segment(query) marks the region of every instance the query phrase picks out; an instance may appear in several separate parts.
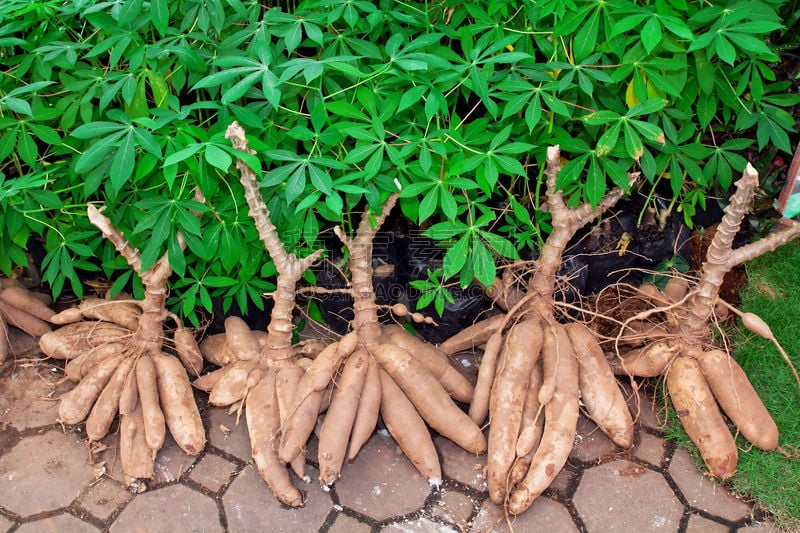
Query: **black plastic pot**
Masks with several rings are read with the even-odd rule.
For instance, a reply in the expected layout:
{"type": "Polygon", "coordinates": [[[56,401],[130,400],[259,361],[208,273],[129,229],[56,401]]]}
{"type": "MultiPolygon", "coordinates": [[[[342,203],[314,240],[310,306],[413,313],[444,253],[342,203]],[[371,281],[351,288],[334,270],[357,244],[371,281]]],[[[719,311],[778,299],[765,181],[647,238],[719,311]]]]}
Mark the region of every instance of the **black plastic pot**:
{"type": "Polygon", "coordinates": [[[596,225],[582,232],[573,240],[574,244],[567,249],[573,254],[574,260],[586,264],[586,281],[584,289],[584,294],[594,294],[611,284],[619,281],[630,274],[630,269],[636,264],[639,247],[636,237],[634,216],[626,211],[621,211],[614,213],[609,213],[596,225]]]}
{"type": "Polygon", "coordinates": [[[642,222],[636,229],[639,246],[640,256],[636,266],[643,269],[654,270],[663,261],[678,255],[682,256],[688,263],[691,253],[690,239],[691,235],[689,229],[684,223],[680,214],[672,211],[663,226],[658,219],[653,217],[648,210],[643,218],[642,222]]]}
{"type": "MultiPolygon", "coordinates": [[[[488,309],[491,302],[486,296],[482,288],[475,286],[470,286],[465,289],[453,286],[448,289],[454,301],[445,303],[444,310],[441,317],[437,314],[433,305],[417,310],[424,315],[432,318],[437,325],[423,324],[414,324],[415,330],[424,338],[430,342],[438,344],[475,322],[481,313],[488,309]]],[[[397,268],[401,283],[405,286],[406,296],[405,303],[411,311],[415,310],[421,294],[410,285],[413,280],[427,279],[427,272],[441,267],[446,250],[437,246],[436,242],[421,235],[416,231],[408,236],[406,256],[398,258],[397,268]]]]}

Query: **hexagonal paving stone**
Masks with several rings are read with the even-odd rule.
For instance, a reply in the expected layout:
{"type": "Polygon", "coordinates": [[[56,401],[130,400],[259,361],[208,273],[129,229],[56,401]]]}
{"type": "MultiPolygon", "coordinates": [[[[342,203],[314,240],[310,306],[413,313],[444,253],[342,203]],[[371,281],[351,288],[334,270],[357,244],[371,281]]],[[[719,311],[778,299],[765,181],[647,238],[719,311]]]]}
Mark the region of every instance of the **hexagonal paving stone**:
{"type": "Polygon", "coordinates": [[[477,490],[482,491],[488,490],[487,483],[483,473],[486,466],[486,454],[477,455],[467,452],[449,440],[441,437],[436,437],[434,441],[437,448],[440,452],[443,474],[448,477],[465,484],[477,490]]]}
{"type": "Polygon", "coordinates": [[[639,465],[623,460],[618,460],[585,470],[573,498],[573,502],[581,518],[589,531],[676,531],[683,513],[683,507],[662,475],[639,465]]]}
{"type": "Polygon", "coordinates": [[[182,485],[173,485],[156,490],[146,492],[137,496],[116,519],[110,528],[110,533],[131,533],[143,531],[150,533],[173,533],[177,531],[201,531],[208,532],[223,531],[219,518],[219,513],[216,503],[210,498],[182,485]]]}
{"type": "Polygon", "coordinates": [[[236,415],[227,415],[227,409],[215,408],[207,410],[204,414],[204,418],[207,422],[205,425],[207,429],[207,437],[210,444],[234,456],[243,461],[247,461],[252,458],[252,454],[244,412],[236,425],[236,415]]]}
{"type": "Polygon", "coordinates": [[[579,467],[573,465],[568,462],[557,475],[549,487],[550,490],[555,491],[563,498],[567,498],[571,496],[570,491],[572,488],[572,484],[579,471],[579,467]]]}
{"type": "Polygon", "coordinates": [[[13,449],[0,458],[0,506],[23,517],[67,506],[78,497],[83,487],[94,478],[92,467],[87,464],[87,452],[84,444],[76,434],[65,434],[57,430],[50,430],[43,434],[28,436],[15,445],[13,449]]]}
{"type": "Polygon", "coordinates": [[[38,338],[33,337],[14,327],[9,327],[8,330],[9,343],[11,347],[11,353],[15,354],[17,357],[24,356],[42,356],[38,346],[38,338]]]}
{"type": "Polygon", "coordinates": [[[724,533],[729,531],[729,527],[705,518],[701,516],[692,514],[689,519],[686,531],[686,533],[724,533]]]}
{"type": "Polygon", "coordinates": [[[51,517],[21,525],[17,532],[28,533],[54,532],[63,533],[91,533],[100,531],[98,528],[75,517],[69,514],[65,513],[51,517]]]}
{"type": "Polygon", "coordinates": [[[200,461],[189,474],[189,478],[196,482],[205,488],[212,492],[217,492],[230,481],[232,475],[237,467],[235,464],[219,456],[207,453],[200,461]]]}
{"type": "Polygon", "coordinates": [[[79,504],[81,508],[85,510],[99,520],[103,521],[112,515],[115,511],[129,502],[133,498],[133,494],[117,483],[108,478],[101,478],[98,482],[90,485],[79,498],[79,504]]]}
{"type": "Polygon", "coordinates": [[[336,492],[342,505],[380,521],[393,516],[405,515],[420,509],[431,489],[427,482],[402,453],[393,439],[383,430],[372,436],[353,462],[344,466],[341,479],[336,482],[336,492]]]}
{"type": "Polygon", "coordinates": [[[191,468],[197,458],[186,453],[180,448],[169,433],[168,431],[164,445],[158,452],[154,465],[155,481],[161,483],[170,483],[179,480],[183,474],[191,468]]]}
{"type": "Polygon", "coordinates": [[[305,493],[305,507],[293,509],[282,504],[275,496],[253,466],[249,464],[235,479],[225,493],[222,500],[229,530],[234,531],[262,531],[267,524],[270,532],[283,532],[316,531],[321,527],[332,508],[331,496],[321,489],[316,481],[319,474],[317,470],[307,466],[307,474],[315,480],[309,484],[301,482],[292,473],[291,477],[293,484],[305,493]]]}
{"type": "Polygon", "coordinates": [[[450,526],[433,521],[423,517],[411,520],[403,520],[383,527],[380,531],[384,533],[406,533],[410,532],[421,533],[458,533],[458,530],[450,526]]]}
{"type": "Polygon", "coordinates": [[[506,519],[503,509],[487,500],[483,504],[469,533],[507,533],[529,531],[540,531],[550,533],[574,533],[578,530],[573,521],[568,510],[561,504],[544,496],[540,496],[533,503],[529,509],[519,516],[510,516],[506,519]]]}
{"type": "Polygon", "coordinates": [[[639,430],[639,439],[632,449],[634,456],[657,467],[661,467],[664,459],[665,444],[663,439],[655,436],[646,431],[639,430]]]}
{"type": "Polygon", "coordinates": [[[660,430],[664,430],[663,413],[658,412],[660,407],[652,396],[640,390],[635,393],[633,393],[629,383],[625,383],[624,380],[619,380],[620,384],[634,420],[639,424],[653,429],[660,430]]]}
{"type": "Polygon", "coordinates": [[[72,387],[70,383],[54,384],[63,378],[61,371],[53,372],[56,367],[43,362],[29,366],[20,366],[3,378],[0,383],[0,389],[4,390],[0,398],[0,422],[7,424],[18,431],[55,424],[58,420],[58,403],[57,398],[72,387]]]}
{"type": "Polygon", "coordinates": [[[578,423],[577,429],[572,451],[569,457],[586,462],[598,462],[602,457],[618,450],[612,441],[598,428],[596,424],[585,417],[581,416],[578,423]]]}
{"type": "Polygon", "coordinates": [[[436,495],[437,499],[434,503],[430,510],[431,515],[449,523],[456,525],[459,530],[464,530],[467,522],[472,513],[474,505],[472,499],[466,495],[454,490],[442,489],[436,495]]]}
{"type": "Polygon", "coordinates": [[[328,533],[370,533],[372,529],[369,525],[361,522],[350,516],[340,513],[336,517],[335,521],[332,526],[328,529],[328,533]]]}
{"type": "Polygon", "coordinates": [[[14,524],[14,523],[5,517],[4,516],[0,516],[0,532],[6,533],[14,524]]]}
{"type": "Polygon", "coordinates": [[[731,495],[725,487],[708,479],[698,468],[690,453],[685,449],[681,448],[676,450],[672,458],[669,468],[669,473],[678,486],[689,505],[695,508],[731,521],[737,521],[746,517],[749,513],[749,506],[745,503],[731,495]]]}

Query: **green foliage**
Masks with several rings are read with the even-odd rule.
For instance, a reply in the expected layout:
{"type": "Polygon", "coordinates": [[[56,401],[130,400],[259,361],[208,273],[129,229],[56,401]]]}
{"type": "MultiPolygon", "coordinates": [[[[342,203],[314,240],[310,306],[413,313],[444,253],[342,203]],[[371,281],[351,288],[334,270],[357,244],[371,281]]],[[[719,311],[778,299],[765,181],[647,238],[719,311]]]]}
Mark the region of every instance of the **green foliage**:
{"type": "Polygon", "coordinates": [[[477,5],[452,2],[414,3],[310,0],[271,9],[251,0],[119,0],[114,2],[5,0],[0,6],[0,156],[4,179],[0,181],[0,270],[22,262],[26,240],[39,235],[48,250],[43,275],[57,294],[68,281],[77,294],[81,289],[75,269],[99,269],[121,288],[133,275],[84,219],[86,202],[108,203],[110,217],[143,252],[146,266],[166,251],[180,280],[173,283],[173,305],[196,322],[195,305],[209,309],[212,296],[224,296],[225,305],[259,303],[268,284],[254,280],[270,271],[235,178],[227,174],[235,155],[222,134],[234,119],[246,127],[257,155],[246,159],[261,175],[266,202],[286,244],[300,253],[317,245],[318,233],[335,222],[352,230],[350,213],[367,205],[376,210],[389,193],[400,187],[402,212],[445,245],[444,276],[490,284],[497,261],[541,243],[549,219],[540,209],[541,169],[546,146],[559,143],[567,160],[559,184],[573,200],[597,202],[612,184],[625,185],[627,171],[640,170],[652,186],[668,181],[688,219],[709,188],[726,188],[744,165],[743,149],[773,144],[787,153],[794,120],[787,110],[799,100],[775,77],[768,36],[780,28],[779,0],[706,2],[679,0],[593,2],[497,0],[477,5]],[[205,193],[205,207],[191,200],[195,187],[205,193]],[[177,231],[187,239],[186,251],[177,246],[177,231]],[[204,211],[200,223],[191,213],[204,211]]]}

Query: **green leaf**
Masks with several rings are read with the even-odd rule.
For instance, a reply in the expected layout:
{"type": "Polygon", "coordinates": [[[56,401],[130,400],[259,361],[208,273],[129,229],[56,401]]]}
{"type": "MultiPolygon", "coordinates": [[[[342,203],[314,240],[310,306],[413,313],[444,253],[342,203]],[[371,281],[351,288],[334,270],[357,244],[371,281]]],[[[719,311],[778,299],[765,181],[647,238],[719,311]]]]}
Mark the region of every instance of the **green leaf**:
{"type": "Polygon", "coordinates": [[[707,127],[713,119],[717,111],[717,102],[716,97],[712,94],[705,94],[705,93],[698,96],[696,107],[697,115],[701,128],[707,127]]]}
{"type": "Polygon", "coordinates": [[[96,122],[91,122],[80,126],[71,132],[71,135],[80,139],[87,139],[107,135],[125,128],[124,125],[114,122],[109,122],[100,121],[96,122]]]}
{"type": "Polygon", "coordinates": [[[4,103],[7,108],[11,111],[20,114],[28,116],[32,116],[33,114],[30,104],[26,101],[22,99],[13,97],[7,96],[1,100],[0,99],[0,103],[4,103]]]}
{"type": "Polygon", "coordinates": [[[18,152],[23,161],[30,167],[36,167],[38,156],[38,150],[35,142],[28,132],[22,131],[18,137],[18,152]]]}
{"type": "Polygon", "coordinates": [[[116,192],[119,192],[131,176],[133,172],[135,161],[135,146],[133,134],[128,134],[123,139],[121,144],[117,150],[112,162],[110,175],[112,186],[116,192]]]}
{"type": "Polygon", "coordinates": [[[205,159],[208,163],[224,172],[228,171],[233,161],[231,156],[224,150],[213,144],[207,144],[204,154],[205,159]]]}
{"type": "Polygon", "coordinates": [[[332,101],[325,104],[327,111],[341,117],[359,120],[366,122],[370,122],[370,118],[362,112],[355,106],[348,102],[339,100],[337,101],[332,101]]]}
{"type": "Polygon", "coordinates": [[[661,24],[657,17],[650,17],[645,24],[641,31],[641,39],[646,51],[648,54],[652,52],[660,42],[663,36],[661,28],[661,24]]]}
{"type": "Polygon", "coordinates": [[[162,167],[167,167],[178,163],[190,157],[196,153],[201,149],[203,145],[199,143],[195,143],[184,148],[172,154],[165,158],[162,167]]]}
{"type": "Polygon", "coordinates": [[[429,218],[435,211],[438,205],[439,188],[432,188],[422,199],[419,206],[418,223],[421,224],[429,218]]]}
{"type": "Polygon", "coordinates": [[[469,249],[469,235],[464,235],[458,239],[454,245],[448,249],[443,259],[443,268],[445,278],[449,278],[459,273],[464,266],[466,262],[469,249]]]}
{"type": "Polygon", "coordinates": [[[333,193],[332,188],[333,184],[330,175],[319,168],[315,165],[309,163],[308,167],[308,171],[312,184],[319,190],[328,196],[333,193]]]}
{"type": "Polygon", "coordinates": [[[116,142],[125,134],[119,131],[118,133],[106,137],[95,142],[79,157],[75,167],[76,173],[83,173],[87,172],[101,164],[106,156],[113,148],[116,142]]]}
{"type": "Polygon", "coordinates": [[[596,151],[598,157],[603,157],[613,150],[617,143],[621,127],[622,122],[617,122],[605,131],[602,136],[597,140],[596,151]]]}
{"type": "Polygon", "coordinates": [[[503,257],[515,260],[520,258],[515,247],[509,240],[502,236],[497,234],[482,230],[478,230],[481,236],[494,251],[494,252],[503,257]]]}
{"type": "Polygon", "coordinates": [[[61,144],[61,139],[56,131],[48,126],[35,123],[29,123],[28,126],[29,130],[39,139],[45,143],[56,146],[61,144]]]}
{"type": "Polygon", "coordinates": [[[587,199],[593,207],[598,205],[606,191],[605,176],[603,171],[598,164],[596,157],[592,157],[590,161],[586,179],[586,187],[585,187],[587,199]]]}
{"type": "Polygon", "coordinates": [[[706,53],[705,49],[699,49],[694,52],[695,61],[695,65],[697,72],[696,78],[703,94],[708,95],[712,95],[714,88],[714,83],[715,69],[708,59],[706,53]]]}
{"type": "Polygon", "coordinates": [[[631,125],[627,121],[624,124],[624,136],[626,151],[628,155],[636,161],[640,161],[639,160],[644,151],[644,147],[640,137],[631,125]]]}
{"type": "Polygon", "coordinates": [[[169,23],[169,13],[168,0],[150,0],[150,9],[151,21],[154,27],[163,38],[166,34],[169,23]]]}
{"type": "Polygon", "coordinates": [[[397,111],[400,112],[416,104],[421,98],[423,94],[427,91],[427,87],[418,85],[404,92],[400,100],[397,111]]]}
{"type": "Polygon", "coordinates": [[[141,11],[143,4],[143,0],[126,0],[119,10],[117,20],[120,26],[125,26],[132,23],[141,11]]]}
{"type": "Polygon", "coordinates": [[[305,188],[306,180],[306,176],[305,169],[301,166],[291,175],[286,183],[284,191],[287,203],[291,203],[302,194],[305,188]]]}
{"type": "Polygon", "coordinates": [[[186,260],[184,252],[177,239],[176,235],[172,235],[168,240],[168,255],[169,263],[173,270],[178,276],[182,277],[185,275],[186,267],[186,260]]]}
{"type": "Polygon", "coordinates": [[[496,267],[492,256],[489,250],[478,238],[473,239],[473,247],[471,257],[475,277],[480,283],[487,287],[491,287],[494,281],[496,273],[496,267]]]}
{"type": "Polygon", "coordinates": [[[224,105],[230,104],[240,99],[254,86],[261,80],[262,72],[253,72],[239,81],[230,88],[223,92],[221,100],[224,105]]]}
{"type": "Polygon", "coordinates": [[[575,36],[573,40],[573,50],[576,62],[580,62],[587,58],[590,54],[594,52],[597,41],[600,28],[599,25],[600,16],[599,18],[600,11],[596,10],[575,36]]]}
{"type": "Polygon", "coordinates": [[[715,42],[715,49],[717,54],[721,60],[733,66],[736,58],[736,53],[734,47],[730,42],[723,34],[719,34],[715,42]]]}

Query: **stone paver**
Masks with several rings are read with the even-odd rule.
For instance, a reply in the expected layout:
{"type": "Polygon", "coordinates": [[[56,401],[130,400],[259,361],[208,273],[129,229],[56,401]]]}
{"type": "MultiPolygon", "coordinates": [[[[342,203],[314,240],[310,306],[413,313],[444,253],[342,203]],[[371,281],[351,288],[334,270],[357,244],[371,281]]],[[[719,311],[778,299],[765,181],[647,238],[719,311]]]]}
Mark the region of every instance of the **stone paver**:
{"type": "Polygon", "coordinates": [[[567,463],[559,473],[551,484],[549,490],[558,492],[561,496],[565,497],[569,496],[571,486],[577,474],[575,467],[568,463],[567,463]]]}
{"type": "MultiPolygon", "coordinates": [[[[329,493],[319,488],[316,468],[307,466],[310,484],[291,478],[306,497],[306,507],[291,510],[276,499],[253,466],[244,416],[239,423],[223,409],[205,409],[203,416],[211,448],[199,459],[184,454],[169,437],[156,462],[156,477],[142,494],[132,495],[122,483],[116,425],[90,456],[81,425],[66,433],[55,424],[57,403],[50,384],[62,375],[45,361],[30,366],[0,367],[0,533],[49,531],[84,532],[106,523],[112,533],[126,532],[228,531],[313,532],[323,527],[331,533],[369,533],[378,521],[382,532],[576,532],[578,527],[569,512],[576,512],[586,531],[676,531],[684,519],[689,533],[727,531],[730,523],[744,523],[752,511],[750,505],[729,495],[725,487],[706,478],[685,450],[678,450],[667,460],[664,456],[674,448],[659,437],[661,425],[647,396],[643,394],[636,446],[627,452],[616,448],[593,424],[583,418],[570,460],[547,491],[523,515],[506,519],[501,508],[488,502],[483,471],[487,458],[465,452],[440,436],[434,439],[442,461],[445,483],[439,490],[429,487],[384,430],[375,434],[356,460],[345,465],[343,476],[329,493]]],[[[768,521],[735,531],[761,533],[781,531],[768,521]]],[[[307,447],[310,464],[316,461],[317,439],[313,435],[307,447]]]]}
{"type": "Polygon", "coordinates": [[[217,492],[230,481],[232,475],[237,467],[235,464],[219,456],[207,453],[192,470],[188,477],[202,486],[212,492],[217,492]]]}
{"type": "Polygon", "coordinates": [[[692,457],[688,451],[682,448],[675,451],[669,469],[670,474],[689,504],[696,509],[702,510],[731,521],[737,521],[746,517],[749,512],[749,506],[745,503],[731,495],[723,486],[710,480],[699,471],[692,457]]]}
{"type": "Polygon", "coordinates": [[[8,333],[10,344],[12,348],[11,351],[15,356],[16,358],[33,357],[38,358],[42,356],[38,348],[38,339],[30,336],[19,330],[13,327],[8,329],[8,333]]]}
{"type": "Polygon", "coordinates": [[[598,462],[605,456],[619,450],[607,436],[599,429],[595,423],[582,416],[579,419],[575,440],[570,457],[585,462],[598,462]]]}
{"type": "Polygon", "coordinates": [[[104,521],[109,517],[118,509],[125,505],[133,498],[133,494],[117,483],[108,478],[102,478],[96,482],[90,485],[79,498],[79,505],[83,509],[99,520],[104,521]]]}
{"type": "Polygon", "coordinates": [[[336,490],[340,504],[380,521],[393,516],[405,515],[421,508],[426,498],[432,489],[402,453],[393,439],[385,432],[378,432],[364,446],[355,460],[343,468],[342,477],[336,483],[336,490]]]}
{"type": "Polygon", "coordinates": [[[56,388],[55,384],[64,377],[61,372],[52,372],[53,366],[41,364],[35,367],[31,366],[18,366],[3,382],[3,392],[0,396],[0,426],[8,425],[19,431],[55,424],[58,420],[58,405],[57,398],[73,386],[64,382],[56,388]]]}
{"type": "Polygon", "coordinates": [[[252,455],[244,412],[236,425],[236,415],[227,415],[227,409],[213,408],[204,413],[206,424],[208,443],[244,461],[250,460],[252,455]]]}
{"type": "Polygon", "coordinates": [[[87,462],[87,450],[79,436],[74,434],[65,434],[58,430],[50,430],[43,434],[30,436],[21,440],[14,448],[0,458],[0,506],[24,517],[67,506],[78,497],[83,486],[93,479],[93,469],[87,462]]]}
{"type": "Polygon", "coordinates": [[[460,530],[464,530],[467,522],[473,511],[473,501],[466,495],[453,490],[443,489],[436,494],[438,498],[435,502],[430,511],[431,515],[449,523],[460,526],[460,530]]]}
{"type": "Polygon", "coordinates": [[[189,470],[196,460],[196,457],[186,454],[175,442],[168,432],[163,446],[156,456],[154,467],[155,481],[161,483],[170,483],[178,480],[189,470]]]}
{"type": "Polygon", "coordinates": [[[484,470],[486,466],[486,454],[478,455],[467,452],[450,441],[441,437],[437,437],[434,441],[442,459],[442,469],[445,476],[465,484],[479,491],[484,491],[488,489],[488,485],[484,476],[484,470]]]}
{"type": "Polygon", "coordinates": [[[328,533],[371,533],[371,526],[363,523],[350,516],[343,514],[338,514],[332,526],[328,529],[328,533]]]}
{"type": "Polygon", "coordinates": [[[267,524],[269,532],[305,532],[316,531],[321,527],[332,508],[331,496],[322,490],[316,480],[319,474],[315,468],[306,468],[307,473],[314,481],[309,484],[301,483],[292,475],[293,483],[306,495],[305,507],[294,509],[290,508],[280,503],[270,490],[253,465],[246,467],[231,484],[222,499],[229,531],[263,531],[267,524]]]}
{"type": "Polygon", "coordinates": [[[63,533],[91,533],[100,531],[98,528],[75,517],[67,513],[63,513],[55,516],[23,524],[15,531],[25,533],[40,533],[44,532],[63,533]]]}
{"type": "Polygon", "coordinates": [[[639,532],[644,531],[676,531],[683,512],[683,507],[662,475],[639,465],[625,460],[618,460],[589,469],[584,472],[573,499],[574,504],[581,518],[589,531],[639,532]]]}
{"type": "Polygon", "coordinates": [[[686,531],[686,533],[725,533],[729,531],[728,527],[717,522],[714,522],[698,515],[692,515],[689,519],[686,531]]]}
{"type": "Polygon", "coordinates": [[[510,516],[506,519],[502,508],[486,500],[480,510],[469,533],[510,533],[528,531],[540,531],[550,533],[574,533],[578,531],[567,509],[561,504],[544,496],[536,499],[528,510],[520,516],[510,516]]]}
{"type": "Polygon", "coordinates": [[[639,441],[632,449],[634,456],[657,467],[661,467],[664,461],[665,445],[664,440],[653,435],[646,431],[639,430],[639,441]]]}
{"type": "Polygon", "coordinates": [[[620,383],[632,415],[637,423],[652,429],[663,430],[664,426],[663,417],[657,412],[658,406],[653,398],[644,393],[640,390],[634,393],[629,385],[623,378],[620,383]]]}
{"type": "Polygon", "coordinates": [[[418,533],[459,533],[459,531],[451,526],[439,523],[423,517],[424,518],[402,520],[384,527],[380,530],[383,533],[407,533],[411,532],[418,533]]]}
{"type": "Polygon", "coordinates": [[[173,533],[177,531],[203,531],[209,533],[223,531],[216,503],[210,498],[182,485],[173,485],[156,490],[146,492],[137,496],[118,517],[110,528],[110,533],[137,533],[144,530],[150,533],[173,533]]]}

